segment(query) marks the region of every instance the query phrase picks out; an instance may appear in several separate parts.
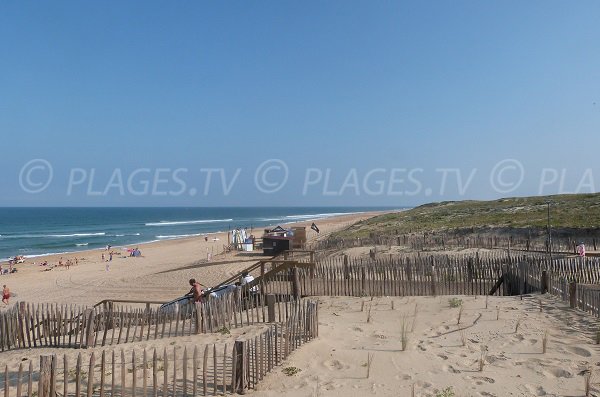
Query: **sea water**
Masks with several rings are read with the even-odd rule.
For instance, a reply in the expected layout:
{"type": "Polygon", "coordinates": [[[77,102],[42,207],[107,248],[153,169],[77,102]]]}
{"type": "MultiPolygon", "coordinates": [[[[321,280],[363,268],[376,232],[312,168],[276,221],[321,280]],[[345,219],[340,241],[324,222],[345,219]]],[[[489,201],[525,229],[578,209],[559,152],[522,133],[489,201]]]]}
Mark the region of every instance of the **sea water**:
{"type": "Polygon", "coordinates": [[[262,235],[261,227],[274,224],[305,221],[314,221],[318,224],[318,220],[338,215],[388,209],[377,207],[275,207],[180,208],[166,208],[0,208],[0,261],[18,255],[30,257],[100,248],[107,246],[132,246],[140,243],[197,236],[239,228],[259,228],[254,234],[262,235]]]}

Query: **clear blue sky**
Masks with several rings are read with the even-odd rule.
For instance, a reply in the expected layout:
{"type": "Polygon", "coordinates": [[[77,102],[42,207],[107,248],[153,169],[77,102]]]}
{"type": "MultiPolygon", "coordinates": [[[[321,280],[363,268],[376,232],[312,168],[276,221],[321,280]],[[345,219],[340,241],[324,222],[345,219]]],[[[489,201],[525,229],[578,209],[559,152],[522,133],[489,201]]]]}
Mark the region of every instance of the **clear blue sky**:
{"type": "MultiPolygon", "coordinates": [[[[411,205],[435,200],[496,198],[506,196],[598,190],[600,186],[600,25],[600,3],[595,1],[449,1],[381,2],[359,1],[287,2],[155,2],[53,2],[7,1],[0,3],[0,131],[2,141],[0,205],[411,205]],[[270,159],[283,159],[289,169],[287,183],[274,194],[257,190],[254,177],[259,164],[270,159]],[[52,182],[40,193],[29,193],[21,187],[24,175],[40,187],[45,170],[21,171],[27,161],[45,159],[53,168],[52,182]],[[166,195],[147,193],[127,185],[127,178],[139,168],[148,169],[132,176],[133,186],[159,172],[158,192],[170,191],[166,195]],[[510,158],[522,165],[523,179],[517,186],[519,167],[510,168],[500,176],[500,192],[490,180],[495,164],[510,158]],[[227,184],[240,169],[228,195],[223,193],[219,170],[208,185],[202,168],[222,169],[227,184]],[[459,171],[464,183],[475,169],[471,183],[459,193],[454,177],[459,171]],[[443,186],[440,169],[454,169],[443,186]],[[397,169],[414,170],[413,183],[397,169]],[[187,169],[177,174],[183,185],[173,179],[174,169],[187,169]],[[117,168],[123,178],[110,181],[117,168]],[[377,192],[378,181],[385,185],[383,192],[377,192]],[[559,183],[564,168],[566,183],[559,183]],[[331,177],[325,185],[327,168],[331,177]]],[[[272,169],[264,179],[273,186],[284,171],[272,169]]]]}

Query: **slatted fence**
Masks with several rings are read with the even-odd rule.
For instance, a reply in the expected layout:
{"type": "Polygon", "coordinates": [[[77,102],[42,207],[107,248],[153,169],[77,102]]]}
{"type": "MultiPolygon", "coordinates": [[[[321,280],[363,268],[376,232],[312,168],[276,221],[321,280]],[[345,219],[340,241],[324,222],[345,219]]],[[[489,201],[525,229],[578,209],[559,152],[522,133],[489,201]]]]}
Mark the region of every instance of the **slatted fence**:
{"type": "Polygon", "coordinates": [[[0,351],[20,348],[51,347],[83,348],[112,345],[204,333],[212,333],[223,327],[234,328],[272,321],[284,322],[289,318],[293,304],[291,296],[275,296],[272,302],[267,302],[267,297],[262,294],[252,294],[238,290],[218,298],[211,298],[201,303],[185,305],[177,310],[165,311],[158,308],[148,308],[116,307],[112,305],[106,305],[90,308],[52,304],[34,305],[20,302],[9,310],[0,314],[0,351]],[[272,307],[272,318],[269,318],[269,303],[272,307]]]}
{"type": "MultiPolygon", "coordinates": [[[[546,229],[533,229],[525,236],[507,231],[503,234],[492,234],[472,229],[459,229],[455,231],[400,234],[396,233],[390,234],[373,234],[361,237],[330,237],[310,243],[306,247],[316,251],[338,250],[345,248],[375,246],[379,245],[390,246],[403,246],[419,251],[436,251],[450,249],[509,249],[527,251],[549,252],[546,229]]],[[[591,230],[580,235],[561,235],[553,234],[551,244],[553,252],[562,253],[575,253],[576,245],[582,242],[590,249],[597,250],[600,246],[600,233],[596,230],[591,230]]]]}
{"type": "Polygon", "coordinates": [[[287,302],[288,312],[287,319],[281,323],[266,323],[250,328],[245,336],[229,343],[223,343],[200,346],[166,348],[162,350],[133,350],[127,354],[122,350],[107,350],[79,353],[76,358],[68,355],[41,356],[39,362],[28,361],[6,366],[0,377],[4,397],[16,396],[47,397],[60,395],[77,397],[132,396],[213,396],[245,391],[254,388],[265,375],[283,362],[288,355],[300,346],[318,336],[318,308],[316,302],[308,300],[287,302]]]}

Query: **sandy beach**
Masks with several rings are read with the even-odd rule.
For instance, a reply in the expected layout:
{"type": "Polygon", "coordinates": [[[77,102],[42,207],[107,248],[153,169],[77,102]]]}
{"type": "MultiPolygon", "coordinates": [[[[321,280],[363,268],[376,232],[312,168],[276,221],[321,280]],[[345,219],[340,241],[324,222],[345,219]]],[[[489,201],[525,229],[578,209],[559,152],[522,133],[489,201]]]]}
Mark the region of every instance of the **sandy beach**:
{"type": "MultiPolygon", "coordinates": [[[[429,297],[390,297],[376,298],[320,297],[319,338],[293,353],[278,371],[270,372],[253,395],[266,397],[283,395],[292,397],[309,396],[411,396],[414,388],[414,396],[564,396],[584,396],[584,374],[590,370],[597,371],[600,359],[600,346],[595,344],[596,319],[568,308],[565,304],[549,296],[534,295],[525,297],[489,297],[486,310],[486,298],[481,296],[457,296],[464,308],[459,325],[457,321],[459,308],[449,307],[451,296],[429,297]],[[287,376],[281,369],[292,366],[301,370],[293,376],[287,376]],[[402,349],[402,323],[406,325],[406,347],[402,349]],[[367,379],[367,362],[370,354],[372,358],[370,373],[367,379]],[[547,348],[543,353],[543,339],[547,331],[547,348]],[[367,322],[369,305],[372,318],[367,322]],[[483,356],[484,360],[481,370],[479,362],[483,356]]],[[[598,381],[592,377],[592,385],[598,381]]]]}
{"type": "MultiPolygon", "coordinates": [[[[222,252],[227,242],[227,233],[210,234],[207,242],[202,236],[182,239],[168,240],[137,245],[144,256],[137,258],[129,257],[126,249],[135,247],[114,247],[110,250],[116,253],[111,262],[102,261],[102,255],[109,259],[109,252],[105,250],[92,250],[60,255],[53,255],[28,259],[26,263],[17,265],[18,273],[9,275],[3,275],[1,281],[9,287],[14,295],[11,299],[11,304],[20,301],[35,303],[68,303],[75,302],[86,305],[91,305],[105,299],[149,299],[159,301],[167,301],[180,296],[190,290],[186,280],[194,277],[206,286],[212,286],[235,274],[263,257],[261,250],[252,253],[222,252]],[[50,271],[44,271],[48,267],[38,266],[41,262],[48,261],[49,265],[57,265],[61,259],[63,263],[70,259],[74,263],[76,257],[79,264],[67,270],[66,267],[56,267],[50,271]],[[108,264],[111,270],[106,270],[108,264]],[[207,261],[210,253],[211,260],[207,261]]],[[[315,221],[319,225],[320,235],[310,229],[311,221],[300,222],[286,225],[306,226],[308,241],[325,237],[330,233],[360,220],[375,216],[378,212],[370,212],[332,217],[315,221]]],[[[261,237],[264,228],[255,228],[252,233],[261,237]]]]}

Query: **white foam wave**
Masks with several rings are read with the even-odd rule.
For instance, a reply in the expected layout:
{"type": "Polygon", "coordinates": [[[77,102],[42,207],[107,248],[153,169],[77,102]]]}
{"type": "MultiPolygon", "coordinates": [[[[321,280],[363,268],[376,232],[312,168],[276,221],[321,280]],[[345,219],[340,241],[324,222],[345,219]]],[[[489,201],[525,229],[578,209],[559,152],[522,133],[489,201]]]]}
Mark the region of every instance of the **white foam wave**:
{"type": "Polygon", "coordinates": [[[167,221],[155,222],[145,223],[145,226],[171,226],[176,225],[197,224],[210,223],[225,222],[229,222],[234,220],[230,218],[227,219],[205,220],[201,220],[179,221],[167,221]]]}
{"type": "Polygon", "coordinates": [[[89,244],[87,243],[77,243],[76,246],[86,246],[89,244]]]}
{"type": "Polygon", "coordinates": [[[203,234],[183,234],[179,235],[159,235],[155,236],[156,238],[161,239],[173,239],[191,237],[195,237],[205,235],[203,234]]]}
{"type": "Polygon", "coordinates": [[[97,233],[83,233],[61,234],[24,234],[16,235],[0,236],[2,238],[10,239],[29,238],[58,238],[81,237],[85,237],[104,236],[107,234],[103,232],[99,232],[97,233]]]}
{"type": "Polygon", "coordinates": [[[50,237],[87,237],[100,236],[104,236],[107,234],[103,232],[99,232],[97,233],[79,233],[67,234],[63,234],[47,235],[50,237]]]}

